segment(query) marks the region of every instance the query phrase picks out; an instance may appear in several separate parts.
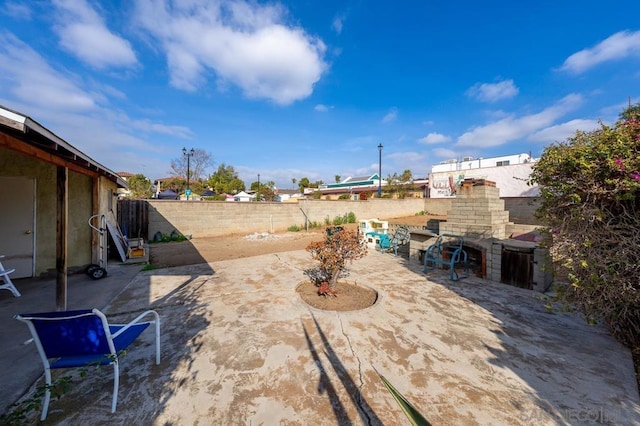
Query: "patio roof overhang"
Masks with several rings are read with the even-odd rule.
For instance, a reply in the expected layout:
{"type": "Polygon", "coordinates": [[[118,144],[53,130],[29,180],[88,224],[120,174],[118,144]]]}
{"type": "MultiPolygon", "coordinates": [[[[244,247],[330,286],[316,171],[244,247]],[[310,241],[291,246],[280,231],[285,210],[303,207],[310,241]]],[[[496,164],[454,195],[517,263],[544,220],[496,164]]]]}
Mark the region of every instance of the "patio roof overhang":
{"type": "Polygon", "coordinates": [[[127,182],[117,174],[80,151],[26,115],[6,108],[0,105],[0,145],[23,154],[54,165],[66,167],[74,172],[95,177],[103,176],[114,182],[120,187],[128,188],[127,182]]]}

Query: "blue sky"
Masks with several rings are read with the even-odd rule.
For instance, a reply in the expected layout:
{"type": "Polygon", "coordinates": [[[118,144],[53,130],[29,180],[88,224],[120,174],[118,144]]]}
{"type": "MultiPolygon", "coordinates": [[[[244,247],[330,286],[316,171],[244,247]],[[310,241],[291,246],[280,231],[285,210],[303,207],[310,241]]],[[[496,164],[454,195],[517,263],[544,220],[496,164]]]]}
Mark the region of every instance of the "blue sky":
{"type": "Polygon", "coordinates": [[[434,163],[464,156],[483,157],[530,152],[537,158],[547,144],[566,139],[578,129],[588,131],[598,126],[598,120],[611,124],[626,105],[640,101],[640,2],[558,1],[519,2],[515,1],[294,1],[106,0],[0,1],[0,104],[28,115],[111,170],[145,174],[152,179],[170,176],[170,160],[180,157],[182,147],[204,149],[212,155],[215,169],[221,163],[233,166],[246,183],[273,180],[279,188],[292,188],[292,178],[333,182],[335,174],[344,177],[368,175],[378,171],[378,144],[382,143],[382,177],[410,169],[415,177],[426,177],[434,163]]]}

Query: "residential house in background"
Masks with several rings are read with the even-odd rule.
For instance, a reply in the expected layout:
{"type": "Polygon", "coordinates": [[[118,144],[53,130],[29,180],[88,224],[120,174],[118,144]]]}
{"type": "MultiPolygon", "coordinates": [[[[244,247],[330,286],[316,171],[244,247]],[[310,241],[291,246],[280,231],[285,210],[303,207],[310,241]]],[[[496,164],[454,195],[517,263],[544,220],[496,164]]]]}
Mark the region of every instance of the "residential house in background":
{"type": "Polygon", "coordinates": [[[226,201],[245,202],[253,201],[255,199],[255,195],[252,195],[245,192],[241,191],[236,194],[230,197],[228,196],[226,201]]]}
{"type": "Polygon", "coordinates": [[[297,202],[300,198],[305,198],[303,194],[298,190],[290,189],[292,190],[286,189],[277,189],[276,187],[274,201],[279,202],[297,202]]]}
{"type": "MultiPolygon", "coordinates": [[[[117,193],[118,198],[121,199],[129,197],[131,195],[131,191],[127,188],[118,188],[117,193]]],[[[122,171],[116,173],[126,182],[128,182],[129,178],[133,177],[134,175],[135,174],[128,172],[122,171]]]]}
{"type": "Polygon", "coordinates": [[[345,194],[349,194],[350,198],[354,200],[359,199],[359,194],[364,192],[377,193],[379,186],[385,187],[388,183],[384,180],[381,180],[378,174],[376,173],[368,176],[354,177],[348,177],[340,182],[336,183],[320,185],[316,191],[320,192],[324,198],[337,198],[341,195],[345,194]]]}

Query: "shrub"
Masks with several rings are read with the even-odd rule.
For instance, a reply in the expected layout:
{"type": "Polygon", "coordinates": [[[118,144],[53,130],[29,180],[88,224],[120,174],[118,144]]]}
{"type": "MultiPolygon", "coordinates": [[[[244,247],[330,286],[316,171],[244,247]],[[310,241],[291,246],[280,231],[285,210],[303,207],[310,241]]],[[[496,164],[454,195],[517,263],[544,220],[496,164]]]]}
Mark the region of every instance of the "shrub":
{"type": "Polygon", "coordinates": [[[156,232],[152,240],[149,241],[149,243],[170,242],[176,242],[190,240],[192,236],[188,235],[188,236],[183,235],[175,230],[173,230],[169,235],[161,233],[160,231],[156,232]]]}
{"type": "Polygon", "coordinates": [[[339,230],[333,230],[327,233],[325,240],[310,243],[305,249],[311,253],[312,258],[320,262],[319,272],[322,282],[328,282],[330,290],[334,290],[340,275],[346,268],[347,263],[361,258],[367,253],[367,247],[365,241],[359,237],[355,231],[339,230]]]}
{"type": "Polygon", "coordinates": [[[304,228],[299,227],[301,226],[296,225],[292,225],[287,228],[287,231],[293,232],[297,232],[304,228]]]}
{"type": "Polygon", "coordinates": [[[349,194],[342,194],[337,198],[340,200],[347,200],[351,198],[349,194]]]}
{"type": "Polygon", "coordinates": [[[350,211],[347,215],[347,222],[350,223],[356,223],[356,217],[355,213],[351,212],[350,211]]]}
{"type": "Polygon", "coordinates": [[[535,214],[549,229],[548,240],[556,272],[569,280],[568,285],[558,287],[557,297],[568,307],[578,309],[590,323],[601,320],[607,324],[616,338],[640,354],[640,252],[637,245],[640,239],[640,126],[639,114],[623,115],[612,128],[601,123],[601,128],[590,132],[578,132],[566,141],[549,146],[535,165],[530,180],[539,184],[541,192],[541,204],[535,214]]]}

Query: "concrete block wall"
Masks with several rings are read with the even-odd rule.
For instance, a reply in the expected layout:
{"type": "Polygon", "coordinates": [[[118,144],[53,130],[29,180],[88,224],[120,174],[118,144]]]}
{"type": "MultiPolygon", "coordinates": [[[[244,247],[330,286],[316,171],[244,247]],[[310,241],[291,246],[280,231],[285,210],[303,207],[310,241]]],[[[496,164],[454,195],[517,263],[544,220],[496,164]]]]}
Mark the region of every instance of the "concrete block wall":
{"type": "Polygon", "coordinates": [[[424,210],[430,214],[433,215],[445,216],[451,208],[452,203],[455,198],[425,198],[425,206],[424,210]]]}
{"type": "Polygon", "coordinates": [[[486,265],[487,275],[490,280],[496,282],[501,282],[502,249],[504,247],[500,241],[493,241],[491,245],[491,249],[487,251],[486,255],[487,263],[486,265]]]}
{"type": "Polygon", "coordinates": [[[544,292],[550,287],[553,281],[553,274],[550,254],[548,248],[538,247],[533,250],[534,255],[533,284],[533,290],[544,292]]]}
{"type": "Polygon", "coordinates": [[[502,199],[505,204],[505,209],[510,212],[510,218],[512,222],[520,224],[526,224],[533,225],[540,224],[534,214],[540,203],[538,198],[524,197],[508,197],[502,199]]]}
{"type": "Polygon", "coordinates": [[[220,202],[155,200],[149,200],[149,223],[147,239],[152,239],[157,232],[169,234],[174,230],[184,235],[195,237],[208,237],[232,234],[248,234],[256,232],[272,232],[283,231],[293,225],[304,227],[305,219],[325,225],[325,218],[332,220],[337,216],[341,216],[353,212],[357,219],[370,218],[387,219],[395,217],[411,216],[426,209],[425,199],[408,198],[403,200],[383,199],[375,199],[364,201],[338,200],[303,200],[298,203],[280,203],[220,202]]]}

